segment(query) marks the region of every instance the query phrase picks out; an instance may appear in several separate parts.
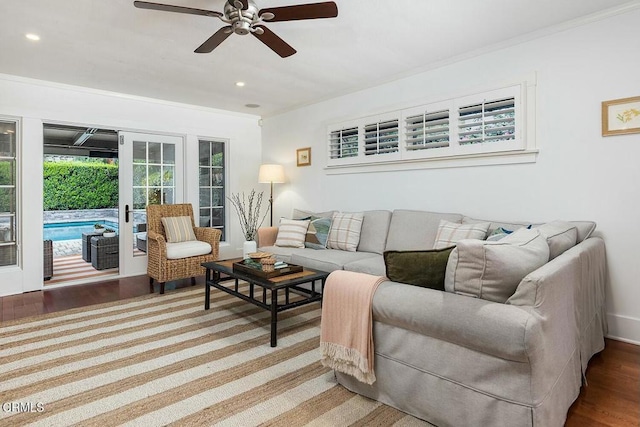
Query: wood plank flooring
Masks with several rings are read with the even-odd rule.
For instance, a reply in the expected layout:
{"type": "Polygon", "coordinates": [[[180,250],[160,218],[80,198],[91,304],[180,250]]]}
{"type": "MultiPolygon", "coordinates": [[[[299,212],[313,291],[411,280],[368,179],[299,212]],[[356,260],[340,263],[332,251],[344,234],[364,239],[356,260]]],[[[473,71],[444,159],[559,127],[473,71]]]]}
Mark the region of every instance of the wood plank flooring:
{"type": "MultiPolygon", "coordinates": [[[[571,427],[598,426],[640,426],[640,346],[607,339],[605,350],[592,358],[587,371],[588,386],[582,387],[580,395],[569,410],[566,426],[571,427]]],[[[95,304],[125,299],[149,293],[148,277],[145,275],[90,284],[62,287],[0,298],[0,321],[6,321],[95,304]]],[[[172,289],[190,286],[190,281],[187,279],[167,284],[167,293],[172,289]]],[[[197,277],[196,286],[204,286],[204,277],[197,277]]]]}

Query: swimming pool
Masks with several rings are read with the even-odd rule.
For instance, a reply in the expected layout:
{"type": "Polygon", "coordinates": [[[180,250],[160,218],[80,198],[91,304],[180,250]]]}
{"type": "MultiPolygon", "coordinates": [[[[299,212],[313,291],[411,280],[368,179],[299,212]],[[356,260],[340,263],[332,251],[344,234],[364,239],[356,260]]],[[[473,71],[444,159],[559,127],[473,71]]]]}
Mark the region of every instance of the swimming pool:
{"type": "Polygon", "coordinates": [[[105,228],[111,228],[118,232],[118,223],[102,220],[96,220],[92,221],[63,222],[59,223],[49,223],[44,225],[44,239],[56,241],[80,239],[82,238],[82,233],[89,233],[94,231],[94,224],[98,223],[103,224],[105,228]]]}

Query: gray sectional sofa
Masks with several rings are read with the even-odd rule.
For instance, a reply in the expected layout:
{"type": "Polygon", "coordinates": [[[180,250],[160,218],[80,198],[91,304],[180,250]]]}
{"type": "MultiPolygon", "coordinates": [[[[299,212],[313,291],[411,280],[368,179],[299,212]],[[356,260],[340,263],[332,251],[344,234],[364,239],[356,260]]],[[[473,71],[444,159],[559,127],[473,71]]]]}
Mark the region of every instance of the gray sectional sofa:
{"type": "MultiPolygon", "coordinates": [[[[390,281],[382,282],[374,296],[373,304],[376,383],[370,386],[347,375],[336,373],[338,381],[348,389],[397,408],[439,426],[563,426],[569,406],[577,398],[588,362],[593,355],[603,349],[606,330],[605,309],[606,258],[603,239],[592,236],[596,223],[585,221],[572,222],[575,244],[552,249],[554,258],[527,274],[504,303],[390,281]]],[[[441,220],[464,224],[484,221],[457,214],[406,210],[384,211],[365,211],[358,250],[351,252],[329,249],[288,248],[273,246],[277,228],[263,228],[259,233],[260,250],[274,253],[281,260],[325,271],[341,269],[385,276],[384,251],[423,250],[432,249],[441,220]]],[[[514,230],[530,224],[490,221],[489,234],[499,227],[514,230]]],[[[294,217],[306,217],[308,212],[294,211],[294,217]]]]}

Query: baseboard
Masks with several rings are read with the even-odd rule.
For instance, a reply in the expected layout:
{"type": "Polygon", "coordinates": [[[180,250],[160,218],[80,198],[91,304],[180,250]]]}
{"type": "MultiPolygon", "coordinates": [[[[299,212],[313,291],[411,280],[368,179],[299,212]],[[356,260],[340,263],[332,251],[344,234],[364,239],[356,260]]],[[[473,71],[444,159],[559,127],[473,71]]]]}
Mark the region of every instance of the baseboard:
{"type": "Polygon", "coordinates": [[[607,313],[608,331],[607,338],[609,338],[637,345],[640,345],[640,319],[631,317],[607,313]]]}

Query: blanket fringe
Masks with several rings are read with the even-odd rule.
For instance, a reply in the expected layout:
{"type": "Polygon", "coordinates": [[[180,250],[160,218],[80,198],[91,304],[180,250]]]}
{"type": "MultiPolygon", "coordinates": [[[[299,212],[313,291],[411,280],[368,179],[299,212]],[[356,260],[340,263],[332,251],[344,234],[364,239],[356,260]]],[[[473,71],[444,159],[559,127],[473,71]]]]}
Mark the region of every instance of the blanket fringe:
{"type": "Polygon", "coordinates": [[[367,358],[363,356],[360,352],[352,348],[348,348],[338,344],[330,342],[320,342],[321,358],[321,362],[323,366],[328,367],[337,371],[354,377],[361,382],[368,384],[373,384],[376,380],[375,374],[373,370],[369,371],[369,364],[367,358]]]}

